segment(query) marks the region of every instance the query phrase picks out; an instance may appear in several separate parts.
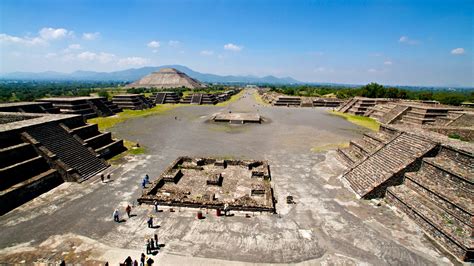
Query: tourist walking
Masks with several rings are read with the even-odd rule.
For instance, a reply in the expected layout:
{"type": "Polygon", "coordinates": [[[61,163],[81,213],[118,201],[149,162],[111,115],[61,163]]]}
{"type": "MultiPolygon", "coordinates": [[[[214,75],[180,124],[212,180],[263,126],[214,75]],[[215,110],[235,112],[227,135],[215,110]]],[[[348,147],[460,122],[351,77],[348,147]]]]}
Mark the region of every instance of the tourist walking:
{"type": "Polygon", "coordinates": [[[128,218],[130,218],[131,208],[130,204],[129,206],[128,204],[125,210],[128,216],[128,218]]]}
{"type": "Polygon", "coordinates": [[[153,218],[154,217],[150,216],[147,222],[148,224],[148,228],[153,228],[153,218]]]}
{"type": "Polygon", "coordinates": [[[158,202],[156,199],[154,202],[155,212],[158,212],[158,202]]]}
{"type": "Polygon", "coordinates": [[[104,178],[105,178],[103,173],[102,175],[101,173],[101,182],[104,183],[104,178]]]}
{"type": "Polygon", "coordinates": [[[142,253],[140,259],[140,266],[144,266],[145,265],[145,261],[146,257],[145,254],[142,253]]]}
{"type": "Polygon", "coordinates": [[[119,222],[120,221],[119,218],[119,213],[118,209],[114,209],[116,210],[113,212],[113,218],[115,222],[119,222]]]}
{"type": "Polygon", "coordinates": [[[148,174],[146,174],[145,177],[145,181],[147,184],[150,183],[148,174]]]}
{"type": "Polygon", "coordinates": [[[146,187],[146,182],[144,178],[142,181],[142,188],[145,189],[146,187]]]}
{"type": "Polygon", "coordinates": [[[152,251],[155,250],[155,243],[153,239],[151,239],[150,242],[150,247],[152,251]]]}
{"type": "Polygon", "coordinates": [[[157,250],[159,248],[158,239],[158,238],[157,234],[154,234],[154,239],[157,250]]]}

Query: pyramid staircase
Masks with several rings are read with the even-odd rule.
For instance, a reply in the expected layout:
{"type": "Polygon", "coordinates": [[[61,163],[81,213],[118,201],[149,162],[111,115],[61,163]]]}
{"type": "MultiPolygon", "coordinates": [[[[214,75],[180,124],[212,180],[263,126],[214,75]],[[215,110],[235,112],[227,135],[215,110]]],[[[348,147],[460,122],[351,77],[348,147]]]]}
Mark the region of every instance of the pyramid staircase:
{"type": "MultiPolygon", "coordinates": [[[[400,184],[402,180],[404,172],[412,168],[417,166],[421,157],[425,156],[433,152],[436,147],[436,143],[416,135],[409,134],[405,132],[401,132],[396,135],[390,140],[379,139],[378,142],[385,142],[370,154],[355,162],[350,169],[344,173],[343,178],[347,180],[353,190],[362,198],[367,198],[382,197],[385,193],[386,188],[391,185],[400,184]]],[[[372,139],[376,139],[375,135],[372,139]]]]}
{"type": "Polygon", "coordinates": [[[3,204],[0,204],[0,216],[26,202],[55,187],[63,182],[63,180],[57,171],[51,168],[45,159],[37,153],[32,145],[23,141],[19,138],[5,140],[0,148],[0,200],[3,204]]]}
{"type": "Polygon", "coordinates": [[[191,101],[190,103],[193,104],[197,104],[197,105],[201,104],[202,98],[202,94],[194,94],[193,96],[192,94],[191,101]]]}
{"type": "Polygon", "coordinates": [[[279,96],[273,104],[275,106],[301,106],[301,102],[302,102],[300,97],[293,97],[279,96]]]}
{"type": "Polygon", "coordinates": [[[404,212],[423,228],[427,234],[439,242],[444,247],[461,260],[473,262],[474,258],[473,221],[474,207],[474,158],[472,153],[467,152],[443,145],[440,151],[435,157],[423,158],[421,167],[418,171],[405,173],[405,182],[401,185],[388,188],[386,196],[387,200],[404,212]]]}
{"type": "Polygon", "coordinates": [[[152,97],[153,100],[155,104],[174,104],[179,103],[180,99],[178,94],[175,92],[156,92],[152,97]]]}
{"type": "Polygon", "coordinates": [[[108,164],[104,160],[100,159],[96,153],[91,148],[91,150],[84,145],[77,139],[70,135],[64,128],[57,124],[49,123],[51,124],[45,124],[26,131],[26,133],[60,159],[65,165],[71,169],[75,169],[79,175],[81,180],[85,180],[93,176],[107,168],[108,164]]]}

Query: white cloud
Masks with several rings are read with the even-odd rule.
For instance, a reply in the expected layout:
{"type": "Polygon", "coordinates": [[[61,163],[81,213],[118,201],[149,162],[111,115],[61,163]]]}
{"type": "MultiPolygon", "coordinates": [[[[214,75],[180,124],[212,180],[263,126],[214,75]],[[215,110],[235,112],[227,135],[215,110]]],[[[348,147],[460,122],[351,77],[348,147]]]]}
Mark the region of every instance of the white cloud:
{"type": "Polygon", "coordinates": [[[77,58],[83,60],[95,60],[97,56],[97,54],[92,52],[86,51],[84,52],[83,52],[77,55],[77,58]]]}
{"type": "Polygon", "coordinates": [[[210,56],[214,54],[214,52],[210,50],[202,50],[200,53],[200,55],[206,56],[210,56]]]}
{"type": "Polygon", "coordinates": [[[226,44],[225,43],[224,48],[225,50],[229,50],[231,51],[238,52],[242,50],[243,48],[243,46],[240,46],[230,43],[226,44]]]}
{"type": "Polygon", "coordinates": [[[369,54],[369,56],[378,57],[380,57],[384,54],[377,52],[369,54]]]}
{"type": "Polygon", "coordinates": [[[102,52],[98,54],[93,52],[87,51],[80,53],[76,56],[79,60],[88,61],[96,61],[102,63],[108,63],[115,59],[116,56],[113,54],[102,52]]]}
{"type": "Polygon", "coordinates": [[[98,32],[95,32],[91,33],[83,33],[82,38],[85,40],[94,40],[100,37],[100,33],[98,32]]]}
{"type": "Polygon", "coordinates": [[[143,65],[147,63],[148,63],[148,59],[140,57],[126,57],[128,58],[123,58],[118,61],[118,65],[122,66],[133,65],[143,65]]]}
{"type": "Polygon", "coordinates": [[[81,45],[79,44],[72,44],[68,46],[68,49],[74,50],[78,50],[82,49],[81,45]]]}
{"type": "Polygon", "coordinates": [[[451,54],[456,55],[460,55],[465,53],[465,52],[464,48],[456,48],[452,50],[451,53],[451,54]]]}
{"type": "Polygon", "coordinates": [[[384,64],[385,65],[392,65],[393,63],[394,62],[387,60],[389,61],[385,61],[384,64]]]}
{"type": "Polygon", "coordinates": [[[414,45],[419,44],[419,41],[417,40],[413,40],[406,36],[401,36],[399,40],[400,43],[408,44],[410,45],[414,45]]]}
{"type": "Polygon", "coordinates": [[[160,42],[156,41],[152,41],[148,43],[147,46],[151,48],[159,48],[160,46],[160,42]]]}
{"type": "Polygon", "coordinates": [[[63,28],[56,28],[58,29],[52,28],[43,28],[39,31],[39,35],[42,39],[46,40],[50,40],[61,39],[67,36],[71,36],[73,35],[73,31],[69,31],[63,28]]]}
{"type": "Polygon", "coordinates": [[[174,47],[178,47],[180,44],[180,42],[175,40],[170,40],[168,43],[169,46],[174,47]]]}
{"type": "Polygon", "coordinates": [[[373,68],[369,69],[368,70],[369,73],[373,73],[377,72],[377,70],[373,68]]]}
{"type": "Polygon", "coordinates": [[[8,43],[12,44],[31,45],[47,45],[47,43],[44,39],[37,37],[32,38],[28,37],[19,37],[6,34],[1,33],[3,34],[0,34],[0,43],[4,43],[8,44],[8,43]]]}
{"type": "Polygon", "coordinates": [[[314,72],[323,72],[327,69],[324,67],[319,67],[315,69],[314,68],[314,72]]]}

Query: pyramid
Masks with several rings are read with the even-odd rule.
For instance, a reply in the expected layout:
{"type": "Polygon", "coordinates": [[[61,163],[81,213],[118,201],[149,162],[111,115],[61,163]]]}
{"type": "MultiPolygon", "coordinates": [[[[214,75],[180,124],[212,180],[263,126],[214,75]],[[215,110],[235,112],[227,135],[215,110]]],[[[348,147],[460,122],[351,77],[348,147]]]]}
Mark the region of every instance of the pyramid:
{"type": "Polygon", "coordinates": [[[179,88],[184,87],[192,89],[201,88],[206,86],[197,80],[190,77],[184,73],[177,70],[173,68],[164,68],[160,70],[152,73],[126,86],[130,88],[132,87],[139,88],[179,88]]]}

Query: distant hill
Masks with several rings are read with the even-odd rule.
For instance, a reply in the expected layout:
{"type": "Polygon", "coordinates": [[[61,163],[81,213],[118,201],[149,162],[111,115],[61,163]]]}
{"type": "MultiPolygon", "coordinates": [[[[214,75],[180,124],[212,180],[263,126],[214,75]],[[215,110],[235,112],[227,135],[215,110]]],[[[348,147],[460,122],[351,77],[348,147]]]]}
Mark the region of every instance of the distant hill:
{"type": "Polygon", "coordinates": [[[60,80],[89,81],[124,81],[131,82],[139,79],[146,75],[164,68],[174,68],[185,73],[189,76],[203,82],[212,83],[255,83],[260,84],[264,83],[275,84],[299,84],[301,82],[290,77],[279,78],[274,76],[256,77],[258,76],[236,76],[232,75],[224,76],[212,74],[201,73],[193,70],[185,66],[179,65],[163,65],[165,66],[151,67],[145,67],[112,72],[77,71],[70,73],[64,73],[51,71],[41,72],[15,72],[3,74],[0,74],[1,79],[35,80],[60,80]]]}

